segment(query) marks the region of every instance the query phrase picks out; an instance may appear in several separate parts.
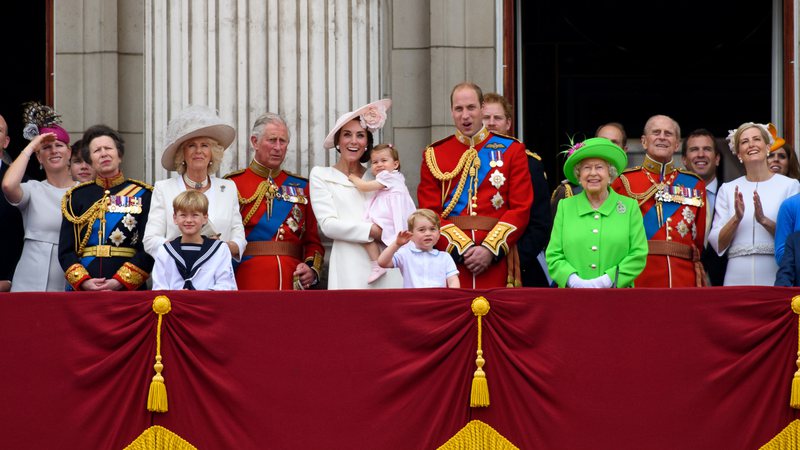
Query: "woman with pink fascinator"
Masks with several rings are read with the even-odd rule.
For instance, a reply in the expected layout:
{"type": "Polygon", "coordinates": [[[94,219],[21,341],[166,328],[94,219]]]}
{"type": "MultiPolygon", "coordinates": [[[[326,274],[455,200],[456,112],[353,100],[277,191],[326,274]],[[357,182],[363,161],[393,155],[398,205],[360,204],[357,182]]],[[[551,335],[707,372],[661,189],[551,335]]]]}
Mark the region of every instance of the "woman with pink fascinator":
{"type": "Polygon", "coordinates": [[[69,170],[71,153],[69,135],[60,125],[60,116],[48,106],[33,102],[25,104],[24,119],[26,124],[23,135],[30,141],[7,171],[2,183],[2,190],[9,203],[16,206],[22,214],[25,236],[22,254],[15,271],[11,288],[11,292],[34,291],[64,291],[66,286],[63,272],[58,259],[58,246],[61,223],[61,200],[67,190],[75,185],[69,170]],[[45,181],[30,180],[23,182],[26,167],[34,154],[46,175],[45,181]]]}
{"type": "Polygon", "coordinates": [[[314,167],[309,175],[311,203],[322,234],[333,240],[329,264],[328,289],[381,289],[402,287],[402,277],[397,269],[389,269],[387,273],[372,283],[367,283],[373,267],[364,243],[381,240],[382,228],[374,223],[365,220],[365,205],[375,192],[362,192],[348,179],[351,175],[364,180],[373,180],[374,176],[363,164],[369,161],[369,153],[373,147],[374,138],[373,133],[382,128],[392,100],[382,99],[368,104],[340,116],[324,141],[324,149],[330,150],[335,148],[339,156],[335,164],[329,167],[314,167]]]}

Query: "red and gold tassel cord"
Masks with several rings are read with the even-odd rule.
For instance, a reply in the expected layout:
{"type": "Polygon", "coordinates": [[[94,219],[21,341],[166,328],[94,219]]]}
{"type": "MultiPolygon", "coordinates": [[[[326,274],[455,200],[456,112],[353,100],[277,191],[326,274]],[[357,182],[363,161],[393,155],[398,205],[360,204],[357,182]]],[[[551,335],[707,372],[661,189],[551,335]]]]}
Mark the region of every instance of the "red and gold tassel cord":
{"type": "Polygon", "coordinates": [[[153,377],[150,385],[147,403],[147,410],[153,412],[167,412],[168,408],[167,395],[164,377],[161,374],[163,368],[161,352],[161,329],[163,316],[171,311],[171,301],[165,296],[161,295],[156,297],[153,301],[153,311],[158,315],[157,330],[156,355],[154,368],[156,373],[153,377]]]}
{"type": "Polygon", "coordinates": [[[490,308],[488,300],[481,296],[473,300],[471,307],[474,314],[477,318],[478,330],[478,335],[477,356],[476,361],[477,369],[474,373],[471,390],[470,407],[486,407],[490,404],[487,378],[483,368],[485,361],[483,357],[482,344],[482,317],[488,313],[490,308]]]}
{"type": "MultiPolygon", "coordinates": [[[[791,388],[790,406],[796,409],[800,409],[800,320],[798,320],[798,358],[796,361],[798,368],[793,377],[791,388]]],[[[800,316],[800,296],[796,296],[792,298],[791,305],[792,311],[800,316]]]]}

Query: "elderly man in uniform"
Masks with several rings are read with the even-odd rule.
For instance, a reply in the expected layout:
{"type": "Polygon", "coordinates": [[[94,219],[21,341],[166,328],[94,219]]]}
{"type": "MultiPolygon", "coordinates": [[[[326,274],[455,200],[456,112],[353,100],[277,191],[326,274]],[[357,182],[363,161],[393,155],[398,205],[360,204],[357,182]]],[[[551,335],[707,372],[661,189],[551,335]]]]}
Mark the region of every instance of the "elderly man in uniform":
{"type": "Polygon", "coordinates": [[[612,184],[612,188],[619,193],[637,200],[641,208],[649,250],[645,269],[635,282],[637,287],[688,287],[703,286],[705,280],[700,255],[704,245],[706,214],[706,201],[705,184],[696,174],[674,167],[673,156],[681,142],[679,125],[670,117],[656,114],[647,121],[641,141],[646,153],[642,166],[628,169],[612,184]]]}
{"type": "Polygon", "coordinates": [[[274,290],[307,289],[318,284],[324,252],[319,236],[316,219],[311,208],[307,179],[289,173],[281,169],[289,141],[288,126],[278,114],[266,113],[255,120],[249,140],[256,154],[248,168],[227,175],[237,186],[242,216],[248,243],[241,262],[236,269],[236,281],[240,290],[274,290]]]}
{"type": "Polygon", "coordinates": [[[528,223],[533,194],[524,145],[515,139],[494,134],[483,127],[482,118],[483,95],[480,87],[472,83],[464,82],[455,86],[451,93],[451,113],[456,129],[455,134],[432,144],[425,150],[418,189],[419,207],[434,210],[442,219],[441,235],[437,248],[448,251],[459,265],[459,276],[462,287],[482,288],[520,285],[519,257],[515,245],[528,223]]]}

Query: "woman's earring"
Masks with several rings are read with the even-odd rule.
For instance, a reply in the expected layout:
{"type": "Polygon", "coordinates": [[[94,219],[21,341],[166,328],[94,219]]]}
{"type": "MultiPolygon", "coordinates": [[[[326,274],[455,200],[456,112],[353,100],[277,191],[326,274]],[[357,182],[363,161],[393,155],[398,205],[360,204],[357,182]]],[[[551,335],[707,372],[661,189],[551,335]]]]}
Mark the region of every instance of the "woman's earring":
{"type": "Polygon", "coordinates": [[[743,159],[741,157],[737,159],[740,161],[738,162],[743,163],[743,159]]]}
{"type": "Polygon", "coordinates": [[[210,161],[208,164],[209,167],[212,166],[212,162],[210,161]]]}

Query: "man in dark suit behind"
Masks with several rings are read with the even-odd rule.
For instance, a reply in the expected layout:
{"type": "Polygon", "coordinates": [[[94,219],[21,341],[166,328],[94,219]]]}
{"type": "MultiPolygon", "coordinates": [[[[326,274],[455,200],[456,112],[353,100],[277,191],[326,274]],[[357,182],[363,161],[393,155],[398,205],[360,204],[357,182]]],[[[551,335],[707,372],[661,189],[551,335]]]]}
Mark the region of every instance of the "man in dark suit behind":
{"type": "MultiPolygon", "coordinates": [[[[6,292],[10,290],[15,267],[21,254],[24,236],[21,215],[17,208],[9,204],[4,195],[0,194],[0,236],[2,236],[4,250],[0,256],[0,292],[6,292]]],[[[7,123],[1,114],[0,116],[0,181],[4,177],[11,160],[5,152],[10,142],[7,123]]]]}

